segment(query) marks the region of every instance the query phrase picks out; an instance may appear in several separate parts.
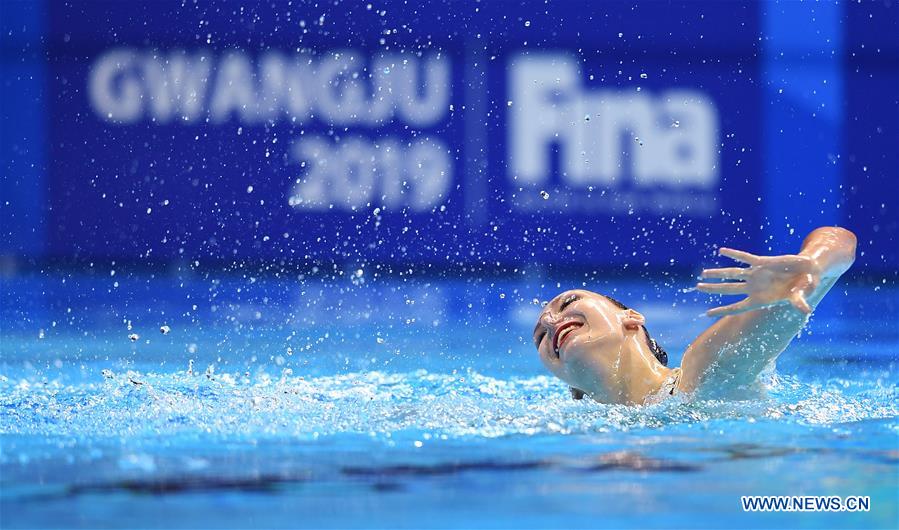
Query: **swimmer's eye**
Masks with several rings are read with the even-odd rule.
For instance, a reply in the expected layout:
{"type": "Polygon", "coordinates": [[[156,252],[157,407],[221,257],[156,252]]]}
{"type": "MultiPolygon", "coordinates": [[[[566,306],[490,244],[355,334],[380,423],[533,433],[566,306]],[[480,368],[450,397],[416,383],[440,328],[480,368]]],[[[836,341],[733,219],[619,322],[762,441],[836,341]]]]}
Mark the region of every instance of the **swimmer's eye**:
{"type": "Polygon", "coordinates": [[[575,301],[579,300],[581,298],[577,295],[571,295],[563,301],[564,302],[560,305],[559,312],[564,311],[565,308],[569,305],[575,301]]]}

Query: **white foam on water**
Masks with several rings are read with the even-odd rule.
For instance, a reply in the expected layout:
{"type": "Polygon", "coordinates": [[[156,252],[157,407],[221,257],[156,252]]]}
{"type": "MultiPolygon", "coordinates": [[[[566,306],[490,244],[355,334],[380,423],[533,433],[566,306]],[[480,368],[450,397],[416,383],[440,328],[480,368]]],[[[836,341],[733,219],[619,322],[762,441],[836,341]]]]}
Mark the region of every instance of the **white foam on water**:
{"type": "Polygon", "coordinates": [[[751,422],[766,420],[812,425],[829,425],[873,419],[899,417],[896,385],[879,382],[855,382],[834,378],[823,384],[807,384],[792,376],[774,376],[768,383],[768,397],[749,401],[708,401],[686,402],[676,398],[657,405],[642,407],[597,404],[589,400],[572,401],[563,385],[549,376],[495,378],[472,371],[456,374],[431,373],[421,370],[399,374],[375,371],[313,377],[293,376],[288,369],[280,376],[188,371],[172,373],[104,372],[95,381],[69,385],[54,381],[0,378],[0,432],[7,434],[82,437],[134,437],[188,434],[261,437],[278,436],[309,438],[342,433],[356,433],[377,436],[402,436],[404,432],[425,433],[442,439],[466,437],[489,438],[514,435],[561,434],[625,431],[728,420],[751,422]]]}

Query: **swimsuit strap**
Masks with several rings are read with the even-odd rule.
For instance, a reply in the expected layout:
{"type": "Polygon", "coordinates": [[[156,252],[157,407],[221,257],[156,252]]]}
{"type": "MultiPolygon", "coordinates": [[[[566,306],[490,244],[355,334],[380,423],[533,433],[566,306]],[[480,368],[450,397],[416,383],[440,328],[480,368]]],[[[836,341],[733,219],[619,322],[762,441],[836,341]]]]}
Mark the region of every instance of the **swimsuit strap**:
{"type": "Polygon", "coordinates": [[[681,374],[682,372],[680,368],[675,368],[662,384],[656,392],[646,397],[644,401],[645,405],[661,403],[666,398],[675,394],[675,390],[681,374]]]}
{"type": "Polygon", "coordinates": [[[682,372],[681,368],[674,368],[670,383],[671,387],[668,395],[674,395],[676,387],[682,372]]]}

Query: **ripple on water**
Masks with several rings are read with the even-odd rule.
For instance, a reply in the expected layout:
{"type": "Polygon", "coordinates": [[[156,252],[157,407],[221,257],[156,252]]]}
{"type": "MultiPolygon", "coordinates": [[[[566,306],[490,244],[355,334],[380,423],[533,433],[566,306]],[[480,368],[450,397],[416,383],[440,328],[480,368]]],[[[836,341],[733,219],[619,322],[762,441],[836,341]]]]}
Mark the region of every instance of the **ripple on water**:
{"type": "Polygon", "coordinates": [[[791,376],[777,376],[768,381],[768,398],[737,402],[703,401],[688,403],[676,399],[648,407],[613,406],[567,399],[567,390],[556,380],[545,376],[499,379],[470,371],[460,375],[430,373],[423,370],[406,373],[364,372],[307,378],[294,376],[287,371],[279,377],[208,372],[144,373],[132,371],[116,374],[106,370],[94,381],[74,385],[23,379],[14,381],[0,375],[0,429],[5,434],[86,437],[132,437],[187,434],[209,434],[227,436],[287,436],[315,438],[322,435],[345,433],[395,436],[407,431],[445,438],[628,431],[727,420],[751,423],[767,418],[795,424],[828,425],[899,416],[897,386],[832,379],[823,384],[806,384],[791,376]]]}

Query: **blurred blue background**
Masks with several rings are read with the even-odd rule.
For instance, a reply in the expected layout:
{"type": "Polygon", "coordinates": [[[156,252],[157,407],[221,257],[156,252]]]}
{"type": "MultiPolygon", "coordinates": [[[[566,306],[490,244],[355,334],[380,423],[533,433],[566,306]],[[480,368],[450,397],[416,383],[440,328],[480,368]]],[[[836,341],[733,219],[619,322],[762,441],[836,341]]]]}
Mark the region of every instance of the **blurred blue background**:
{"type": "Polygon", "coordinates": [[[695,270],[722,243],[758,252],[794,252],[809,229],[826,224],[843,224],[859,234],[860,258],[852,274],[894,281],[897,273],[897,209],[899,196],[899,7],[892,3],[586,2],[432,2],[417,7],[394,1],[272,6],[222,2],[191,4],[158,1],[143,4],[119,2],[4,2],[2,21],[2,185],[0,253],[7,267],[28,268],[53,263],[81,265],[112,260],[156,267],[174,262],[206,265],[269,264],[303,269],[334,264],[381,270],[513,270],[534,264],[567,269],[695,270]]]}
{"type": "Polygon", "coordinates": [[[891,2],[523,2],[501,1],[224,2],[4,1],[0,1],[0,151],[0,527],[422,527],[895,528],[899,277],[899,3],[891,2]],[[529,336],[542,302],[573,286],[604,292],[642,311],[676,366],[685,348],[710,322],[702,313],[722,300],[686,290],[699,267],[727,262],[713,255],[720,244],[760,253],[795,253],[809,230],[828,223],[847,226],[859,237],[858,261],[779,361],[768,399],[738,403],[669,403],[656,408],[609,406],[569,399],[568,388],[541,368],[529,336]],[[863,513],[743,513],[738,498],[755,495],[870,495],[873,509],[863,513]]]}

